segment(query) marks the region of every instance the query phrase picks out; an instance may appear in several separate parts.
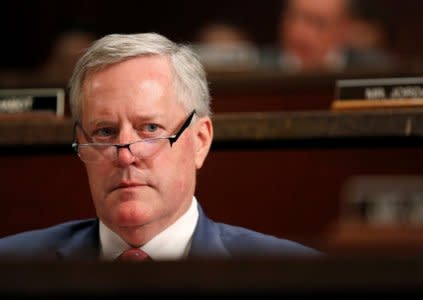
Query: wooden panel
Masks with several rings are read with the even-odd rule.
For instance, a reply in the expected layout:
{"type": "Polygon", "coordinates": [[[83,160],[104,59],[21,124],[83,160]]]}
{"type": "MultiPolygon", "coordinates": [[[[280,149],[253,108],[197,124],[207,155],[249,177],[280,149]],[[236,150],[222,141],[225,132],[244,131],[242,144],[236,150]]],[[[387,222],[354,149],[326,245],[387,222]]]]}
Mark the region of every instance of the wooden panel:
{"type": "Polygon", "coordinates": [[[25,230],[37,228],[76,218],[82,218],[94,215],[94,210],[91,202],[87,180],[83,165],[75,155],[67,154],[45,154],[23,155],[4,155],[0,157],[1,171],[0,175],[2,207],[0,211],[0,236],[25,230]]]}
{"type": "MultiPolygon", "coordinates": [[[[335,226],[340,214],[341,190],[345,182],[353,176],[364,175],[423,175],[423,142],[421,138],[423,130],[422,110],[396,110],[396,111],[333,113],[325,111],[303,111],[278,113],[216,114],[214,119],[215,129],[215,140],[210,154],[198,175],[197,195],[207,214],[215,220],[242,226],[278,236],[291,238],[313,245],[325,247],[326,240],[344,236],[335,226]],[[328,236],[329,228],[335,236],[328,236]]],[[[72,136],[72,120],[8,119],[0,122],[0,157],[3,206],[0,212],[0,236],[51,225],[64,221],[95,216],[84,167],[70,147],[72,136]]],[[[348,244],[348,240],[343,239],[336,247],[348,244]]]]}
{"type": "Polygon", "coordinates": [[[397,149],[310,149],[236,150],[220,150],[212,152],[199,176],[198,189],[198,197],[212,217],[226,222],[238,224],[279,236],[292,236],[298,238],[304,237],[309,238],[324,232],[337,218],[339,214],[341,189],[344,182],[352,176],[367,174],[423,174],[423,161],[419,158],[423,153],[423,149],[399,148],[397,149]]]}
{"type": "MultiPolygon", "coordinates": [[[[423,174],[423,149],[414,148],[371,149],[291,149],[277,148],[275,149],[213,149],[199,173],[197,195],[209,216],[216,220],[250,228],[283,237],[289,237],[309,243],[318,242],[319,237],[336,221],[339,214],[339,198],[342,185],[350,176],[366,174],[423,174]]],[[[94,216],[84,165],[71,153],[67,154],[4,155],[0,157],[3,206],[0,212],[0,236],[21,231],[45,226],[72,219],[94,216]]]]}

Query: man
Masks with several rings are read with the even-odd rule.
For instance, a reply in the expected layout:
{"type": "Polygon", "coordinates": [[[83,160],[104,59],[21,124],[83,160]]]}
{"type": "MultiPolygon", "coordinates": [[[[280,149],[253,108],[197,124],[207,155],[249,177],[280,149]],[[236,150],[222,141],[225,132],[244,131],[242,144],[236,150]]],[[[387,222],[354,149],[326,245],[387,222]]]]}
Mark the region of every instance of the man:
{"type": "Polygon", "coordinates": [[[292,241],[277,238],[242,228],[214,222],[207,218],[195,196],[196,173],[202,166],[209,151],[213,135],[210,107],[210,97],[205,73],[202,66],[190,48],[172,42],[163,36],[153,33],[127,35],[111,34],[95,42],[79,60],[70,81],[70,99],[72,114],[75,120],[75,141],[73,145],[86,167],[92,196],[98,219],[69,222],[48,228],[14,235],[0,240],[0,253],[3,257],[12,255],[32,259],[91,259],[114,260],[127,250],[133,258],[148,258],[154,260],[176,260],[190,258],[257,256],[310,256],[319,255],[318,251],[292,241]]]}
{"type": "Polygon", "coordinates": [[[351,41],[354,39],[353,25],[358,13],[358,2],[351,0],[288,0],[281,14],[278,31],[279,47],[281,51],[279,58],[279,66],[286,71],[305,71],[309,72],[322,71],[346,71],[351,69],[388,68],[392,66],[392,60],[388,54],[378,49],[357,49],[351,41]]]}

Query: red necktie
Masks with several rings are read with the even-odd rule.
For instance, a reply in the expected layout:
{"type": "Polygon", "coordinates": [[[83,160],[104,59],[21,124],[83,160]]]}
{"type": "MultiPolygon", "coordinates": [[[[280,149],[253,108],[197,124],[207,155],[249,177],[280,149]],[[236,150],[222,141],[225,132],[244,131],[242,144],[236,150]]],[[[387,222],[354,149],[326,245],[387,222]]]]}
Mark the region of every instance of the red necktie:
{"type": "Polygon", "coordinates": [[[131,248],[127,250],[126,250],[120,255],[115,259],[118,261],[146,261],[151,260],[151,259],[147,253],[138,248],[131,248]]]}

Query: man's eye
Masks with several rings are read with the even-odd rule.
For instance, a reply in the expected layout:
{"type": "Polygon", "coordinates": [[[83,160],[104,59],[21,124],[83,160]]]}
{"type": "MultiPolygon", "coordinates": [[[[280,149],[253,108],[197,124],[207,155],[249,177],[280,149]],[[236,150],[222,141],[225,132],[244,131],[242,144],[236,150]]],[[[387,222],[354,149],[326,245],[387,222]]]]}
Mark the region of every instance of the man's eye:
{"type": "Polygon", "coordinates": [[[152,132],[156,132],[158,130],[159,126],[157,124],[151,123],[144,126],[144,127],[146,131],[151,133],[152,132]]]}
{"type": "Polygon", "coordinates": [[[112,136],[116,134],[116,129],[112,128],[108,127],[110,128],[104,127],[106,128],[99,128],[94,131],[93,136],[100,137],[108,137],[112,136]]]}

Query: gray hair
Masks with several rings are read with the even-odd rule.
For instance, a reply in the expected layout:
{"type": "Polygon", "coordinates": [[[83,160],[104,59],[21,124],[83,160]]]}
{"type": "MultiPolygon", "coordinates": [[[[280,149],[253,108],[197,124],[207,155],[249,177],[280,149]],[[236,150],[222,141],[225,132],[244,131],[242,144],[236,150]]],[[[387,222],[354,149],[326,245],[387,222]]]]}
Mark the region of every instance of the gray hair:
{"type": "Polygon", "coordinates": [[[83,82],[87,74],[91,70],[97,70],[113,64],[121,62],[127,59],[141,56],[158,55],[168,56],[173,73],[173,84],[178,99],[186,111],[190,112],[195,109],[197,115],[201,117],[211,115],[210,102],[211,100],[205,71],[197,55],[189,46],[175,43],[160,34],[154,33],[141,33],[139,34],[110,34],[105,36],[93,43],[79,60],[76,65],[69,83],[70,95],[70,103],[72,115],[75,120],[81,119],[81,101],[83,98],[82,88],[83,82]]]}

